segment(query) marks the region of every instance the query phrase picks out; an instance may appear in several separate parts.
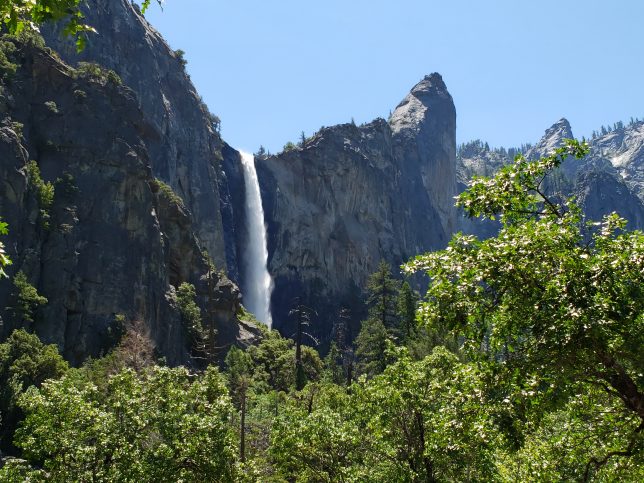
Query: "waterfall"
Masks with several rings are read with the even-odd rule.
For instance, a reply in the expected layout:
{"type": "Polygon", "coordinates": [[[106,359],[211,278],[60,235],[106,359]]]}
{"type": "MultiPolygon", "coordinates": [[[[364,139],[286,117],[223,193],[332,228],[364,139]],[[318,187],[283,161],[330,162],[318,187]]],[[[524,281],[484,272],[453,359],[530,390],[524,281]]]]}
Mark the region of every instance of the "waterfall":
{"type": "Polygon", "coordinates": [[[243,291],[245,306],[260,321],[271,327],[272,323],[270,308],[270,299],[273,286],[272,280],[267,268],[268,255],[266,237],[266,229],[258,179],[256,174],[254,155],[240,151],[243,166],[245,190],[246,225],[248,238],[244,249],[242,266],[243,272],[243,291]]]}

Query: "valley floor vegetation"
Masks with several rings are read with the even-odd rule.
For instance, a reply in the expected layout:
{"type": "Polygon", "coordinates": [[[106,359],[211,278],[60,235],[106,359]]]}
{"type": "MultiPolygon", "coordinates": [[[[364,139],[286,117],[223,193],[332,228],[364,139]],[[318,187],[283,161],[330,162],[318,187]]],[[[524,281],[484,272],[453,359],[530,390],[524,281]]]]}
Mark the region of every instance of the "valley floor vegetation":
{"type": "Polygon", "coordinates": [[[597,221],[585,221],[574,202],[544,191],[544,181],[569,155],[584,156],[586,146],[572,141],[547,158],[528,162],[521,155],[491,178],[475,178],[457,202],[470,216],[499,217],[503,226],[497,236],[483,240],[457,233],[445,250],[418,256],[402,267],[405,273],[425,272],[431,283],[421,301],[408,282],[397,282],[384,262],[370,278],[368,288],[369,315],[355,341],[349,341],[345,329],[350,314],[339,312],[333,341],[324,359],[314,350],[266,329],[259,343],[246,349],[230,348],[222,368],[211,366],[201,371],[166,367],[157,361],[143,324],[130,324],[116,349],[106,356],[71,369],[54,346],[42,344],[35,335],[18,329],[0,347],[0,379],[1,451],[5,454],[0,481],[259,481],[263,482],[506,481],[644,481],[644,339],[644,234],[626,230],[626,222],[614,214],[597,221]]]}

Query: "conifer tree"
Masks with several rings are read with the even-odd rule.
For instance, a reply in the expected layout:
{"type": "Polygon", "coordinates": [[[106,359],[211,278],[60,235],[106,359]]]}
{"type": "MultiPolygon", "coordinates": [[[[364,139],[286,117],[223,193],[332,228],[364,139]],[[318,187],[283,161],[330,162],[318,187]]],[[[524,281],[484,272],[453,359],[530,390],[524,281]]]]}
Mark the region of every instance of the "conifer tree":
{"type": "Polygon", "coordinates": [[[376,272],[369,277],[367,288],[368,293],[369,319],[378,320],[389,331],[395,335],[399,328],[399,324],[397,306],[397,300],[399,288],[399,282],[392,277],[390,265],[383,260],[380,263],[376,272]]]}

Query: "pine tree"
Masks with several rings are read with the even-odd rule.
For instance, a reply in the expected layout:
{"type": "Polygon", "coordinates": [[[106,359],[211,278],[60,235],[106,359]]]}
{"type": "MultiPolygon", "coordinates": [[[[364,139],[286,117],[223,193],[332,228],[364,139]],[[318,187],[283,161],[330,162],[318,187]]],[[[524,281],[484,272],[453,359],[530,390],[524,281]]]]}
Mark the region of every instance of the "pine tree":
{"type": "Polygon", "coordinates": [[[416,307],[418,298],[407,281],[402,284],[397,301],[398,314],[400,318],[402,336],[404,340],[408,340],[413,334],[416,328],[416,307]]]}
{"type": "Polygon", "coordinates": [[[398,332],[399,324],[397,309],[397,300],[399,288],[399,282],[392,277],[390,265],[383,260],[380,263],[377,271],[370,276],[367,285],[368,296],[369,314],[370,319],[378,320],[386,329],[392,333],[398,332]]]}
{"type": "Polygon", "coordinates": [[[357,370],[360,375],[365,375],[369,378],[381,373],[385,369],[386,365],[385,353],[387,345],[388,335],[386,329],[380,319],[369,318],[363,322],[360,332],[356,340],[356,346],[357,370]]]}

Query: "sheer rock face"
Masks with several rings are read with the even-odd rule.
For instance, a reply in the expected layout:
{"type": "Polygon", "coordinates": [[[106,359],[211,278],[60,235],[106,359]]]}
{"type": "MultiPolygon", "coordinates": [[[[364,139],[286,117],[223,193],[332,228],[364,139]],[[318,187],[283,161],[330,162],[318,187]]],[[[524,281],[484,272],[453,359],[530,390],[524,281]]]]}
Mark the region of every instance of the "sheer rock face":
{"type": "Polygon", "coordinates": [[[135,93],[144,118],[154,132],[146,142],[153,174],[171,186],[184,201],[192,216],[196,233],[203,246],[207,250],[218,268],[229,268],[231,276],[235,277],[237,263],[233,252],[226,252],[226,242],[222,216],[231,216],[229,194],[222,172],[223,153],[225,146],[216,130],[216,124],[201,100],[184,69],[181,57],[172,50],[157,31],[147,23],[136,6],[128,0],[92,0],[85,9],[86,22],[96,28],[98,34],[90,36],[87,48],[79,54],[71,40],[63,38],[59,28],[45,27],[44,32],[48,45],[58,51],[64,60],[73,66],[79,61],[95,62],[116,72],[135,93]]]}
{"type": "Polygon", "coordinates": [[[151,157],[147,145],[158,141],[158,134],[142,115],[134,92],[117,82],[80,75],[46,51],[37,48],[20,46],[16,56],[18,72],[0,83],[0,212],[10,228],[10,235],[2,238],[13,261],[10,275],[23,271],[30,282],[49,302],[35,311],[33,323],[15,316],[16,294],[11,280],[0,280],[0,338],[5,338],[15,327],[24,326],[35,331],[45,342],[58,344],[67,359],[77,364],[88,356],[98,356],[111,348],[118,340],[120,314],[127,320],[142,320],[161,355],[171,364],[189,363],[188,344],[174,295],[174,287],[185,281],[196,285],[199,305],[205,313],[208,299],[214,300],[212,313],[222,345],[248,338],[250,334],[238,324],[239,290],[225,276],[215,275],[214,283],[207,284],[208,265],[194,234],[189,211],[162,191],[150,168],[151,157]],[[28,181],[26,165],[29,160],[37,161],[44,181],[54,183],[55,193],[51,207],[44,208],[34,183],[28,181]],[[43,208],[50,218],[43,217],[43,208]]]}
{"type": "Polygon", "coordinates": [[[287,335],[293,333],[293,322],[287,314],[298,303],[314,308],[317,314],[310,330],[322,341],[327,341],[341,307],[352,310],[353,336],[357,335],[357,323],[364,314],[361,298],[368,278],[382,258],[391,263],[394,270],[410,257],[428,250],[443,247],[451,234],[455,221],[453,198],[455,191],[455,111],[451,98],[439,74],[432,74],[419,83],[393,113],[389,123],[380,119],[359,127],[347,124],[322,129],[299,148],[256,160],[268,230],[269,268],[275,283],[272,301],[274,325],[287,335]]]}

